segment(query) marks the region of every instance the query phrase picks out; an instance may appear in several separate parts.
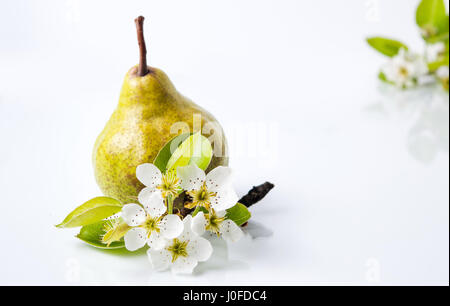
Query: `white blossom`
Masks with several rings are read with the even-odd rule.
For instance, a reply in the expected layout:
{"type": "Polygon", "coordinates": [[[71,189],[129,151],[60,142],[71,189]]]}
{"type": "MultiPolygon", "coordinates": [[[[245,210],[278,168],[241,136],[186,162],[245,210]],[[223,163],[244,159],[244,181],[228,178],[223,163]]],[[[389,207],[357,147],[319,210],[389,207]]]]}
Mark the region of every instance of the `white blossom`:
{"type": "Polygon", "coordinates": [[[124,236],[125,244],[126,248],[131,251],[134,251],[141,248],[147,243],[151,248],[156,250],[161,249],[165,246],[168,239],[172,239],[178,237],[183,231],[183,224],[179,216],[171,214],[164,216],[167,209],[160,194],[155,193],[144,206],[144,208],[137,204],[128,204],[123,207],[122,212],[122,217],[127,224],[132,227],[124,236]]]}
{"type": "Polygon", "coordinates": [[[430,63],[438,61],[444,54],[446,50],[446,45],[442,42],[437,42],[439,43],[432,44],[428,44],[425,51],[425,55],[426,61],[430,63]]]}
{"type": "Polygon", "coordinates": [[[143,204],[149,200],[155,193],[159,193],[165,200],[169,195],[173,197],[171,198],[176,198],[180,191],[179,180],[173,170],[163,175],[160,170],[154,165],[149,163],[139,165],[136,169],[136,176],[140,182],[144,184],[146,187],[142,189],[138,196],[139,202],[143,204]]]}
{"type": "Polygon", "coordinates": [[[408,88],[412,87],[417,84],[418,80],[419,79],[428,73],[428,68],[426,63],[424,59],[420,56],[410,53],[404,49],[399,50],[399,54],[394,57],[383,67],[382,66],[382,71],[388,81],[394,83],[397,87],[404,88],[408,88]]]}
{"type": "Polygon", "coordinates": [[[230,168],[221,166],[214,169],[207,174],[195,165],[188,165],[190,166],[180,167],[177,170],[178,177],[180,178],[180,185],[192,198],[192,203],[191,203],[185,207],[192,208],[199,206],[204,207],[209,210],[212,208],[217,211],[223,211],[234,206],[237,202],[238,198],[232,186],[232,172],[230,168]]]}
{"type": "Polygon", "coordinates": [[[183,221],[184,227],[183,233],[178,237],[170,241],[163,249],[159,250],[149,249],[147,253],[151,264],[154,270],[159,271],[163,271],[170,268],[173,273],[178,274],[191,274],[199,262],[207,261],[210,257],[213,250],[210,242],[204,238],[197,235],[192,229],[192,216],[188,214],[183,221]]]}
{"type": "Polygon", "coordinates": [[[236,242],[242,238],[243,233],[239,226],[235,222],[231,220],[226,218],[226,211],[219,212],[211,211],[205,215],[203,212],[199,212],[193,219],[192,224],[192,230],[199,235],[203,235],[204,231],[209,231],[213,233],[217,234],[217,236],[221,236],[224,240],[232,242],[236,242]]]}

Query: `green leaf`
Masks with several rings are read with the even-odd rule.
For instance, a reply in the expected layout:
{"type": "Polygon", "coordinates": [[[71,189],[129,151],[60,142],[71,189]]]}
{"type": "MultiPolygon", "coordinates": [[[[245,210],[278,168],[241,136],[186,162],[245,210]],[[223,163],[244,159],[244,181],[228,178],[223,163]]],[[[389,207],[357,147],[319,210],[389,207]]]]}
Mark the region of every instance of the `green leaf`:
{"type": "Polygon", "coordinates": [[[105,235],[109,220],[105,220],[100,222],[81,227],[80,233],[76,237],[81,240],[88,244],[97,248],[106,249],[113,249],[124,248],[125,246],[123,238],[118,241],[113,242],[109,245],[102,243],[103,236],[105,235]]]}
{"type": "Polygon", "coordinates": [[[240,203],[237,203],[236,205],[229,209],[228,208],[226,216],[229,220],[230,219],[236,223],[239,226],[243,225],[246,222],[251,218],[251,214],[246,206],[240,203]]]}
{"type": "Polygon", "coordinates": [[[417,25],[425,32],[424,38],[427,39],[439,35],[443,33],[448,33],[448,16],[446,12],[445,4],[444,0],[422,0],[417,9],[416,14],[416,19],[417,25]]]}
{"type": "Polygon", "coordinates": [[[202,170],[206,170],[210,163],[212,158],[212,148],[211,144],[207,138],[202,135],[198,132],[185,140],[175,151],[167,163],[166,170],[174,170],[180,167],[195,164],[202,170]]]}
{"type": "Polygon", "coordinates": [[[389,84],[393,85],[394,83],[388,80],[386,76],[383,72],[380,72],[378,76],[379,79],[384,82],[389,84]]]}
{"type": "Polygon", "coordinates": [[[118,212],[122,210],[122,205],[119,201],[112,198],[106,197],[97,197],[88,201],[77,208],[68,215],[61,224],[55,226],[61,228],[70,228],[88,225],[98,222],[104,219],[113,215],[118,212]]]}
{"type": "Polygon", "coordinates": [[[379,37],[371,37],[373,38],[368,38],[367,41],[374,49],[387,56],[392,57],[398,54],[400,50],[400,49],[405,48],[403,49],[408,50],[407,46],[401,42],[395,40],[379,37]]]}
{"type": "Polygon", "coordinates": [[[191,134],[190,133],[186,133],[175,137],[167,143],[166,144],[160,151],[156,157],[153,163],[160,171],[164,173],[166,169],[167,164],[172,155],[182,142],[188,138],[191,134]]]}

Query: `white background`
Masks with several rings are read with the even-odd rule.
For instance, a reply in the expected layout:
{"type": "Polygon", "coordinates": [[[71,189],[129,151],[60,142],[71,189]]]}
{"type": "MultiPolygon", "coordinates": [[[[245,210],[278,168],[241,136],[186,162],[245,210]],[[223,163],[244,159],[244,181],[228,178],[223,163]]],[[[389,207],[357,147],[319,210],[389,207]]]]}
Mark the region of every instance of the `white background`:
{"type": "Polygon", "coordinates": [[[364,41],[366,36],[379,34],[401,39],[420,52],[423,46],[414,22],[416,0],[283,1],[239,0],[95,1],[42,1],[1,1],[0,8],[0,191],[1,198],[0,247],[0,284],[234,284],[432,284],[449,285],[449,120],[448,95],[438,88],[401,92],[379,85],[376,72],[385,59],[369,48],[364,41]],[[212,112],[224,126],[230,141],[232,166],[236,173],[235,187],[240,194],[267,180],[274,182],[277,187],[254,209],[248,237],[238,243],[220,248],[209,263],[201,264],[193,277],[152,272],[144,252],[130,255],[93,249],[74,238],[77,230],[58,230],[54,228],[73,208],[100,193],[93,176],[91,153],[94,142],[116,105],[124,75],[139,59],[133,18],[141,14],[146,17],[145,29],[150,65],[163,69],[181,92],[212,112]]]}

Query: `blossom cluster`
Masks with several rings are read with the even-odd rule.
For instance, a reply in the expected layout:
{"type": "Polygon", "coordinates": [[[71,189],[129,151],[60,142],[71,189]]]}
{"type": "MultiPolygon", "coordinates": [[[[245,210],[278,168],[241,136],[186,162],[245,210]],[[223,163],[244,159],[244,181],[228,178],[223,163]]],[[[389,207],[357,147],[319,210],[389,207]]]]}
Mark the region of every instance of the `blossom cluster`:
{"type": "Polygon", "coordinates": [[[433,44],[427,45],[426,50],[424,55],[416,54],[409,51],[404,48],[400,49],[397,55],[393,57],[382,67],[381,71],[386,81],[400,88],[411,88],[415,86],[425,84],[433,80],[433,75],[441,82],[444,88],[448,90],[449,76],[449,66],[443,65],[434,71],[429,70],[429,63],[434,63],[441,59],[444,55],[446,51],[446,45],[441,42],[433,44]]]}
{"type": "Polygon", "coordinates": [[[421,0],[418,5],[415,13],[416,25],[425,44],[425,48],[422,54],[412,52],[408,46],[402,42],[394,39],[381,37],[371,37],[367,39],[368,44],[382,54],[390,58],[388,62],[383,66],[378,76],[382,81],[402,89],[407,89],[425,85],[431,85],[439,82],[445,90],[449,92],[449,17],[447,8],[444,0],[421,0]]]}
{"type": "Polygon", "coordinates": [[[208,231],[213,233],[228,241],[235,242],[243,236],[243,232],[235,222],[227,217],[227,210],[237,204],[238,198],[232,186],[232,172],[230,168],[221,166],[214,169],[207,174],[196,165],[190,165],[163,173],[154,165],[148,163],[137,166],[136,175],[139,181],[146,186],[138,194],[138,203],[130,203],[123,206],[121,217],[131,229],[124,236],[125,247],[130,251],[135,251],[147,245],[149,248],[147,252],[149,260],[154,270],[159,271],[170,269],[175,273],[192,273],[198,263],[209,259],[213,251],[211,243],[202,236],[208,231]],[[182,203],[182,208],[174,208],[174,201],[182,196],[186,199],[182,203]]]}

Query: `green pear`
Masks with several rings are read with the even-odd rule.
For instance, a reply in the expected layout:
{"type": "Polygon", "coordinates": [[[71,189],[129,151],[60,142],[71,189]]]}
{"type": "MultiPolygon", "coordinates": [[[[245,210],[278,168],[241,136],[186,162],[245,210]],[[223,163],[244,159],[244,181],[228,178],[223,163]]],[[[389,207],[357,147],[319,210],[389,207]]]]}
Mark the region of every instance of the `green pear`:
{"type": "Polygon", "coordinates": [[[93,152],[93,163],[96,180],[103,193],[120,201],[124,204],[135,201],[139,192],[144,186],[136,179],[136,166],[145,163],[152,163],[159,152],[166,143],[181,133],[202,131],[203,135],[213,140],[213,158],[206,172],[218,166],[228,164],[226,140],[222,129],[215,118],[209,113],[178,92],[168,77],[162,70],[147,66],[145,42],[143,36],[143,17],[141,16],[135,20],[138,34],[138,39],[140,50],[140,64],[131,68],[126,75],[123,84],[118,105],[114,112],[96,141],[93,152]]]}

